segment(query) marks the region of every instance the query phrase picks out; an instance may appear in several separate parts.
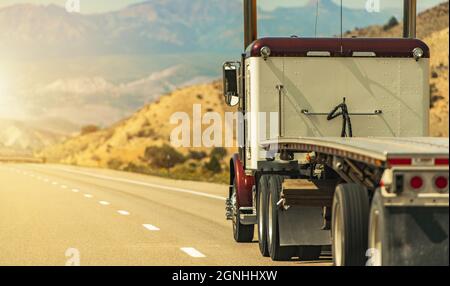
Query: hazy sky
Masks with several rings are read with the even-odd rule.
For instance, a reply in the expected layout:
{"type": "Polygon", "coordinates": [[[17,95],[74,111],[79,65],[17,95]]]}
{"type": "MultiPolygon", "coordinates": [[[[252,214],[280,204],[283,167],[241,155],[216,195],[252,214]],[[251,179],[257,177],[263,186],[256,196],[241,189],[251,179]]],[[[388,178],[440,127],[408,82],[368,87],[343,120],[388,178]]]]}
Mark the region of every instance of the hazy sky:
{"type": "MultiPolygon", "coordinates": [[[[143,0],[79,0],[81,4],[81,13],[92,13],[116,10],[133,3],[143,2],[143,0]]],[[[273,9],[279,6],[295,6],[304,4],[311,0],[258,0],[261,6],[266,9],[273,9]]],[[[67,0],[0,0],[0,7],[21,3],[48,4],[52,3],[64,6],[67,0]]],[[[404,0],[381,0],[381,7],[401,7],[404,0]]],[[[417,0],[421,9],[431,7],[445,0],[417,0]]],[[[343,0],[344,5],[352,7],[363,7],[367,0],[343,0]]],[[[335,2],[339,4],[340,0],[333,0],[335,2]]]]}

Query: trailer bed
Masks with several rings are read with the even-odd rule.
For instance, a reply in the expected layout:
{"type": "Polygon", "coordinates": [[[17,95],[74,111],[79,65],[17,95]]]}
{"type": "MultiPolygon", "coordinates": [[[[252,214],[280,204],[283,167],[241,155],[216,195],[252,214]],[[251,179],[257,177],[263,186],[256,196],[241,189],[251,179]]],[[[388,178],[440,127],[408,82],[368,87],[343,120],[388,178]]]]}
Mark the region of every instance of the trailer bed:
{"type": "Polygon", "coordinates": [[[313,152],[346,157],[350,159],[372,164],[379,166],[387,163],[391,160],[411,160],[411,164],[438,165],[448,165],[449,151],[449,138],[443,138],[426,137],[398,138],[347,138],[325,137],[300,137],[298,138],[279,138],[268,140],[261,142],[264,149],[274,152],[289,151],[296,153],[305,152],[313,152]]]}

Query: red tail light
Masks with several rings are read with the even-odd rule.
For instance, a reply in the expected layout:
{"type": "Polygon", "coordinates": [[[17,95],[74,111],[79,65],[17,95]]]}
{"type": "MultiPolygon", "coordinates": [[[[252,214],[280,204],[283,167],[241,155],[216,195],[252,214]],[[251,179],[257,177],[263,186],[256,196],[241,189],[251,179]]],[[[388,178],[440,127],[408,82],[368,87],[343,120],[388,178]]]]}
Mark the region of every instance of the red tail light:
{"type": "Polygon", "coordinates": [[[443,176],[440,176],[436,178],[434,184],[435,182],[435,187],[441,190],[446,189],[448,186],[448,178],[447,178],[443,176]]]}
{"type": "Polygon", "coordinates": [[[392,159],[388,159],[388,164],[391,166],[399,166],[412,165],[412,159],[408,158],[390,158],[392,159]]]}
{"type": "Polygon", "coordinates": [[[448,166],[449,164],[449,158],[436,158],[435,161],[435,165],[442,166],[448,166]]]}
{"type": "Polygon", "coordinates": [[[423,179],[419,176],[415,176],[411,178],[410,183],[411,188],[417,190],[422,188],[424,184],[423,179]]]}

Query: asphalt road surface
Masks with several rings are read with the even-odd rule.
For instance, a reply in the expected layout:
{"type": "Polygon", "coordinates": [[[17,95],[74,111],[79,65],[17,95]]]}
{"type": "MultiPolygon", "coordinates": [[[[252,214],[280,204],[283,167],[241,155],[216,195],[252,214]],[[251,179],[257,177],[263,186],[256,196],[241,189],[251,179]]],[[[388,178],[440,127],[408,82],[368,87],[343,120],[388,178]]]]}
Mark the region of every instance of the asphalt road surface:
{"type": "Polygon", "coordinates": [[[324,257],[320,261],[310,262],[293,261],[276,263],[260,255],[257,242],[237,245],[232,238],[231,223],[224,219],[224,204],[227,186],[205,183],[177,181],[109,170],[81,168],[61,165],[0,164],[0,265],[79,265],[86,266],[121,265],[194,266],[198,265],[219,266],[263,266],[280,265],[293,266],[330,265],[330,257],[324,257]]]}

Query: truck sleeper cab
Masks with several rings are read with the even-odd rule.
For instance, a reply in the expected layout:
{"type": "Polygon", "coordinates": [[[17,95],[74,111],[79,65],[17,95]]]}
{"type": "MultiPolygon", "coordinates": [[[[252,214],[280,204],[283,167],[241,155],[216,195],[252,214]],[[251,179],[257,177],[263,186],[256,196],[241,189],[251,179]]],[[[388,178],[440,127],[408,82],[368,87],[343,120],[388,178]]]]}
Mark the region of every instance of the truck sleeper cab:
{"type": "Polygon", "coordinates": [[[230,181],[229,198],[226,202],[227,218],[232,221],[234,239],[238,242],[252,242],[256,224],[261,255],[277,260],[286,260],[297,257],[303,260],[315,260],[331,245],[334,265],[448,265],[449,201],[448,174],[449,166],[448,139],[428,138],[429,96],[429,48],[422,42],[415,39],[416,0],[404,0],[404,39],[320,38],[258,38],[256,0],[244,0],[244,41],[245,51],[240,62],[228,62],[224,64],[224,93],[226,103],[231,106],[239,104],[239,109],[244,115],[239,122],[240,148],[230,161],[230,181]]]}
{"type": "MultiPolygon", "coordinates": [[[[233,221],[235,240],[240,241],[252,241],[254,225],[258,225],[258,235],[261,253],[275,260],[285,260],[295,256],[305,260],[318,259],[324,246],[333,245],[333,260],[335,265],[364,265],[367,260],[370,207],[373,201],[377,208],[384,210],[380,205],[381,179],[389,168],[385,165],[376,166],[350,160],[342,156],[331,156],[325,153],[283,148],[274,143],[269,149],[264,143],[273,139],[304,138],[331,138],[346,137],[365,138],[413,138],[427,136],[429,111],[429,48],[421,41],[414,39],[263,38],[255,41],[247,48],[242,64],[227,62],[225,66],[233,65],[239,72],[239,108],[246,115],[240,126],[244,131],[244,143],[239,154],[231,162],[230,198],[227,202],[227,217],[233,221]],[[366,181],[355,178],[359,174],[340,172],[334,162],[341,159],[352,169],[368,171],[372,177],[366,181]],[[351,230],[360,240],[350,237],[344,237],[347,245],[343,245],[343,224],[350,225],[349,217],[360,217],[359,224],[351,226],[351,230]]],[[[373,259],[374,264],[420,263],[414,253],[402,254],[403,261],[387,258],[373,259]]],[[[449,242],[445,240],[429,247],[430,252],[436,253],[449,242]]],[[[448,233],[448,220],[440,214],[439,218],[444,233],[448,233]]],[[[448,190],[447,186],[447,203],[439,206],[440,210],[448,214],[448,190]]],[[[445,171],[439,168],[439,176],[448,180],[445,171]]],[[[408,221],[408,215],[403,214],[403,221],[408,221]]]]}
{"type": "Polygon", "coordinates": [[[245,71],[245,93],[244,91],[245,112],[250,114],[246,122],[246,151],[245,164],[247,169],[256,170],[258,162],[266,159],[265,151],[261,149],[260,142],[275,137],[340,137],[342,133],[342,118],[328,120],[327,115],[336,107],[345,101],[351,121],[352,132],[355,137],[419,137],[428,135],[429,118],[429,49],[423,42],[413,39],[352,39],[264,38],[256,41],[247,49],[245,61],[242,67],[245,71]],[[270,51],[270,55],[263,55],[262,50],[270,51]],[[261,120],[264,116],[274,122],[261,120]],[[413,56],[420,51],[420,59],[413,56]]]}

